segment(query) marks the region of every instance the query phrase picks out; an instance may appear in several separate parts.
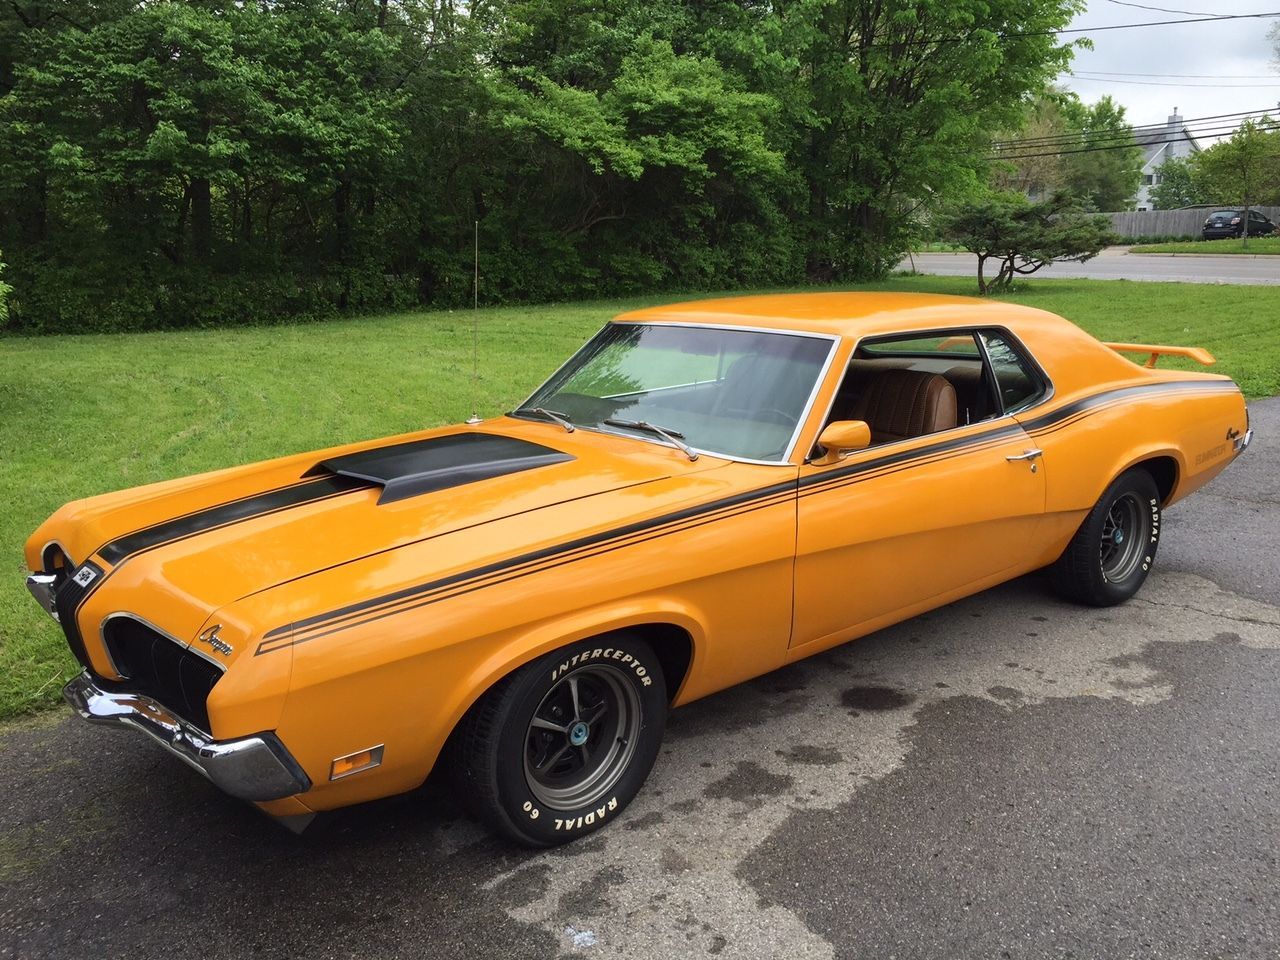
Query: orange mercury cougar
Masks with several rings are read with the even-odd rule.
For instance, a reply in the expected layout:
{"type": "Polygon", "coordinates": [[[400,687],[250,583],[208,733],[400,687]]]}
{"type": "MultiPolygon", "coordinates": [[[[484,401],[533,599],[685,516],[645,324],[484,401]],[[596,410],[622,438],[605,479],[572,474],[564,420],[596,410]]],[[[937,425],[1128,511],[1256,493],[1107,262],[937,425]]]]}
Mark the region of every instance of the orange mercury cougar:
{"type": "Polygon", "coordinates": [[[86,720],[140,730],[225,790],[300,830],[316,813],[413,789],[446,757],[469,806],[503,836],[537,847],[572,840],[617,820],[653,768],[670,709],[1046,565],[1059,591],[1087,605],[1120,604],[1139,590],[1156,557],[1163,508],[1202,487],[1250,444],[1242,393],[1226,376],[1155,368],[1160,354],[1214,361],[1198,348],[1101,343],[1062,318],[1031,308],[965,298],[887,293],[823,293],[710,300],[639,310],[608,323],[518,409],[495,419],[344,446],[75,501],[58,510],[26,543],[30,591],[59,623],[83,670],[64,695],[86,720]],[[1121,353],[1149,354],[1144,368],[1121,353]]]}

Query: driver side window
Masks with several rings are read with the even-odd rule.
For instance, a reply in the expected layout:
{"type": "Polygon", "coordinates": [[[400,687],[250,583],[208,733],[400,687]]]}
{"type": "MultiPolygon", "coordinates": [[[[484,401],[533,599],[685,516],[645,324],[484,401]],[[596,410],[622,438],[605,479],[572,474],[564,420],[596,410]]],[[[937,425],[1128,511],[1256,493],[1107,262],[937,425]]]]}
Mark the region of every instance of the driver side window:
{"type": "Polygon", "coordinates": [[[915,334],[863,341],[856,350],[839,389],[828,420],[863,420],[870,426],[872,446],[940,432],[1001,416],[1004,406],[991,370],[984,358],[984,350],[1000,338],[971,328],[926,335],[915,334]]]}

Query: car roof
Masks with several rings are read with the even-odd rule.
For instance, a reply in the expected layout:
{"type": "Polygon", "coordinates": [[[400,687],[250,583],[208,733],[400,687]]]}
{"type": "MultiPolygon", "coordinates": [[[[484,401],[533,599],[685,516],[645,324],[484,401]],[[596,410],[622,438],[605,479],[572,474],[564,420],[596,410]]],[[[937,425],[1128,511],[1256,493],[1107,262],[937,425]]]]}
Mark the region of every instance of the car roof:
{"type": "Polygon", "coordinates": [[[616,316],[617,322],[688,323],[785,330],[851,337],[960,326],[1058,326],[1070,328],[1070,323],[1055,315],[1028,307],[979,298],[917,293],[885,292],[832,292],[743,296],[691,301],[648,307],[616,316]]]}

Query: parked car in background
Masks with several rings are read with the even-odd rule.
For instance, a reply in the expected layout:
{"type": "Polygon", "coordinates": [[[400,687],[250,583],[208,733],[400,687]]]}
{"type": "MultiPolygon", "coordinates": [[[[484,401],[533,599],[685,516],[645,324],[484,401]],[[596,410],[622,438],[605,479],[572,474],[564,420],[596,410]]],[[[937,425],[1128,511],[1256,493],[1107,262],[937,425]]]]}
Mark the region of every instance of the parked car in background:
{"type": "MultiPolygon", "coordinates": [[[[1239,238],[1243,236],[1243,210],[1222,209],[1211,213],[1205,220],[1202,232],[1203,239],[1208,240],[1230,238],[1239,238]]],[[[1265,236],[1273,233],[1277,227],[1270,219],[1256,210],[1250,210],[1248,216],[1248,236],[1265,236]]]]}
{"type": "Polygon", "coordinates": [[[1036,309],[985,300],[907,293],[828,293],[723,299],[641,309],[610,322],[523,404],[504,417],[343,446],[77,501],[60,508],[26,543],[30,591],[59,623],[83,671],[65,687],[68,700],[90,722],[138,729],[229,792],[300,830],[316,813],[413,789],[445,758],[466,806],[507,838],[537,847],[563,843],[614,822],[639,790],[658,756],[668,710],[1046,565],[1065,597],[1103,607],[1135,595],[1155,559],[1163,508],[1198,490],[1248,446],[1251,436],[1242,392],[1227,376],[1154,366],[1162,354],[1213,363],[1200,348],[1100,342],[1064,319],[1036,309]]]}

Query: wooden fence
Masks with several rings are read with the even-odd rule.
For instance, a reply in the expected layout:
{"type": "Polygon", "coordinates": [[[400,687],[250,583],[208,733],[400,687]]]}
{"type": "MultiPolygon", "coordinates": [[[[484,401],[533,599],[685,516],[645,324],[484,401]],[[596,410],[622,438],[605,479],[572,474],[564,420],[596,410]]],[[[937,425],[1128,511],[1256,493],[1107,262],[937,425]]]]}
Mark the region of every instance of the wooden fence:
{"type": "MultiPolygon", "coordinates": [[[[1134,211],[1106,214],[1111,220],[1113,230],[1122,237],[1128,238],[1144,236],[1162,236],[1199,237],[1205,218],[1216,209],[1231,209],[1230,204],[1222,207],[1181,210],[1134,211]]],[[[1252,207],[1257,210],[1280,225],[1280,207],[1274,206],[1252,207]]]]}

